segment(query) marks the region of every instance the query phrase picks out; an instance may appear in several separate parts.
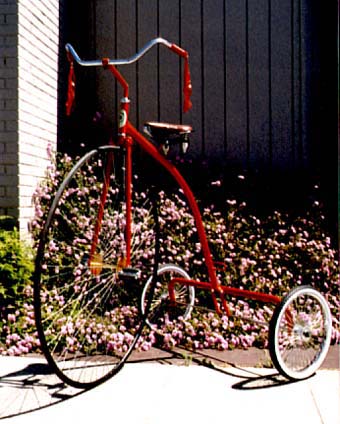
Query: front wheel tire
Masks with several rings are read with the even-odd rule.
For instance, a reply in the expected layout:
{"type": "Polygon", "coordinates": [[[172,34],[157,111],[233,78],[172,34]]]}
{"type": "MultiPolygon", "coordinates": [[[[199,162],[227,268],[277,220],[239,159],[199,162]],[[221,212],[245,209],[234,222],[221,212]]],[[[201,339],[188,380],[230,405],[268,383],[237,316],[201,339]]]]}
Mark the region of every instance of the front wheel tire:
{"type": "Polygon", "coordinates": [[[156,257],[157,219],[156,208],[150,195],[145,191],[136,178],[133,182],[133,196],[131,208],[131,243],[130,262],[127,258],[127,236],[126,191],[124,173],[125,157],[122,151],[112,146],[105,146],[88,153],[75,164],[57,191],[43,228],[38,246],[34,278],[34,302],[36,323],[42,350],[50,366],[62,381],[75,387],[88,389],[108,379],[120,370],[136,344],[145,323],[144,317],[140,315],[139,304],[143,283],[149,274],[154,275],[158,269],[156,257]],[[94,239],[96,248],[95,252],[91,253],[94,239]]]}

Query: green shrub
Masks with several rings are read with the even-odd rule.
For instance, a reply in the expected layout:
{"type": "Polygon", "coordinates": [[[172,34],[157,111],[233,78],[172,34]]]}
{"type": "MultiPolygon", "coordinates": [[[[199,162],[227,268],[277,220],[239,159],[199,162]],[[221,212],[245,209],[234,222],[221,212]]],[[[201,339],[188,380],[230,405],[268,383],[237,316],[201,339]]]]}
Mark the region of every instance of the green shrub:
{"type": "MultiPolygon", "coordinates": [[[[33,292],[31,278],[33,270],[33,253],[31,248],[20,241],[19,234],[15,226],[9,231],[0,228],[0,335],[0,355],[19,355],[25,353],[29,353],[39,345],[35,327],[33,300],[33,292]]],[[[15,221],[5,220],[9,223],[15,221]]]]}
{"type": "Polygon", "coordinates": [[[16,307],[20,302],[24,289],[31,277],[33,269],[32,253],[28,246],[26,246],[20,241],[18,232],[15,228],[12,231],[0,230],[0,303],[3,309],[7,309],[9,307],[16,307]]]}

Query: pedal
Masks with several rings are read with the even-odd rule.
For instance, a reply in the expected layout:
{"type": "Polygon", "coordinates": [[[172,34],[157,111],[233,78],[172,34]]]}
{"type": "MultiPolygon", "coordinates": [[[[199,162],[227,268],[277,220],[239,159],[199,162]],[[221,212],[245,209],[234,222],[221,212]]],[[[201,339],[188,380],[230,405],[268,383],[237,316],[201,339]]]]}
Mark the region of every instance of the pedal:
{"type": "Polygon", "coordinates": [[[141,278],[141,271],[138,269],[130,267],[127,268],[124,268],[123,270],[119,272],[119,276],[122,280],[127,281],[135,281],[141,278]]]}

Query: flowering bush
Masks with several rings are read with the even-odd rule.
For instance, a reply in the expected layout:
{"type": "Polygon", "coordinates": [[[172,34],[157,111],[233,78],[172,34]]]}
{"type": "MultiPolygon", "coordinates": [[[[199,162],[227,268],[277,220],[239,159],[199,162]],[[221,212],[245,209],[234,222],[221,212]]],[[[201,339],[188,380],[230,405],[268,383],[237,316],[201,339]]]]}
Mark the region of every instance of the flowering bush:
{"type": "MultiPolygon", "coordinates": [[[[260,219],[251,213],[245,202],[238,202],[234,200],[227,200],[220,211],[213,204],[203,210],[203,218],[213,257],[217,263],[219,277],[222,284],[280,296],[284,296],[294,287],[300,285],[312,285],[325,296],[330,306],[333,318],[332,342],[339,343],[340,337],[339,264],[337,258],[337,251],[332,247],[331,240],[325,233],[325,219],[318,201],[314,201],[305,216],[292,217],[279,211],[260,219]]],[[[217,315],[212,313],[194,314],[190,321],[169,322],[166,317],[161,325],[161,331],[165,336],[162,342],[168,346],[182,344],[197,347],[223,348],[228,347],[266,346],[267,342],[266,332],[263,323],[269,323],[274,308],[257,304],[253,301],[242,301],[230,298],[228,303],[232,313],[230,318],[224,317],[217,326],[217,315]]],[[[193,278],[203,280],[207,277],[193,220],[185,203],[178,194],[162,201],[161,216],[162,251],[165,260],[172,261],[190,272],[193,278]]],[[[209,295],[205,292],[199,292],[200,303],[209,304],[209,295]]],[[[220,186],[220,182],[212,182],[214,188],[220,186]]]]}
{"type": "MultiPolygon", "coordinates": [[[[219,201],[219,207],[209,204],[202,208],[205,226],[214,260],[219,263],[218,274],[223,284],[282,296],[297,285],[306,284],[312,285],[324,294],[330,305],[333,317],[332,343],[340,342],[339,272],[337,254],[324,230],[325,222],[320,205],[315,201],[304,216],[294,217],[279,211],[260,218],[254,215],[245,202],[233,200],[219,201]]],[[[169,348],[179,344],[197,349],[202,348],[231,349],[236,347],[267,346],[267,326],[273,312],[272,307],[257,304],[253,301],[237,300],[230,297],[228,304],[232,313],[230,317],[218,317],[214,312],[197,309],[186,322],[180,316],[177,321],[171,321],[165,317],[161,329],[162,336],[149,329],[145,330],[137,347],[145,351],[157,342],[169,348]]],[[[206,280],[206,271],[193,217],[180,191],[175,191],[170,194],[162,191],[159,196],[160,246],[160,263],[174,263],[184,268],[195,279],[206,280]]],[[[85,338],[89,347],[92,342],[95,349],[101,346],[107,351],[119,349],[125,351],[126,328],[117,328],[115,324],[117,316],[125,318],[129,327],[133,327],[139,311],[135,308],[118,308],[108,312],[104,319],[100,322],[93,319],[85,321],[79,316],[79,322],[69,322],[66,318],[60,321],[60,331],[69,349],[75,349],[82,344],[85,338]],[[74,325],[81,327],[75,339],[74,325]]],[[[20,305],[15,311],[7,310],[1,321],[0,354],[20,354],[39,348],[34,326],[32,306],[32,288],[30,284],[25,287],[20,305]]],[[[36,189],[35,218],[32,222],[32,236],[37,240],[45,216],[55,192],[73,162],[67,155],[52,161],[46,180],[36,189]]],[[[211,302],[208,292],[198,292],[196,301],[200,306],[209,307],[211,302]]],[[[216,193],[222,183],[214,181],[211,187],[216,193]]],[[[45,295],[52,298],[55,294],[51,291],[45,295]]]]}
{"type": "Polygon", "coordinates": [[[20,297],[20,301],[13,304],[12,306],[2,310],[2,317],[0,325],[0,354],[5,355],[15,356],[29,353],[39,348],[40,344],[35,327],[34,311],[33,304],[33,292],[32,285],[28,282],[20,297]]]}

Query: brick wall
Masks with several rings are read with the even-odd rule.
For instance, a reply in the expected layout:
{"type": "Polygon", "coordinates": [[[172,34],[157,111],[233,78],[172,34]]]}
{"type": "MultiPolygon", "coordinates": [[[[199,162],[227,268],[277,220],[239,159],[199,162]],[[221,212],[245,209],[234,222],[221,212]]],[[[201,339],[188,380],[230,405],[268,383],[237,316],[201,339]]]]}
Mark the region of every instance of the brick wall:
{"type": "Polygon", "coordinates": [[[0,215],[6,214],[18,216],[18,142],[18,136],[17,132],[18,124],[18,83],[17,79],[18,73],[18,48],[17,44],[18,36],[18,9],[17,2],[13,0],[0,0],[0,215]]]}
{"type": "Polygon", "coordinates": [[[39,180],[43,176],[48,163],[47,152],[47,145],[57,146],[57,103],[59,24],[59,2],[54,0],[41,0],[33,2],[29,0],[0,0],[0,15],[2,22],[0,48],[6,50],[6,64],[2,59],[0,82],[1,97],[0,110],[0,150],[1,154],[0,165],[0,214],[8,214],[16,216],[19,220],[21,233],[27,232],[27,227],[33,213],[32,202],[32,195],[39,180]]]}

